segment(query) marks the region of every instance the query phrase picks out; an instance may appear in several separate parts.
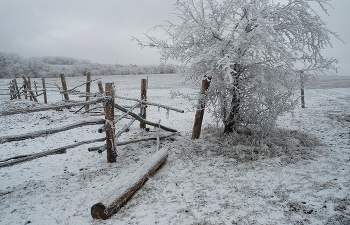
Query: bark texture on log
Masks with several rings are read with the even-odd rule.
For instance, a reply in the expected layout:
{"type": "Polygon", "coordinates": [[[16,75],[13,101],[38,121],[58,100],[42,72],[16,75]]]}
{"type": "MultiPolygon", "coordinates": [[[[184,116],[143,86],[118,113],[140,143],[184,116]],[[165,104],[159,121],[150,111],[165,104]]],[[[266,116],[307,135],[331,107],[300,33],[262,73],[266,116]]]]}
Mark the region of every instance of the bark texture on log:
{"type": "MultiPolygon", "coordinates": [[[[91,79],[91,74],[89,71],[87,74],[86,92],[86,93],[90,93],[91,81],[90,83],[91,79]]],[[[89,105],[86,105],[85,107],[85,111],[88,111],[89,109],[89,105]]],[[[88,96],[86,96],[86,101],[89,101],[90,97],[88,96]]]]}
{"type": "Polygon", "coordinates": [[[166,159],[168,157],[168,153],[166,149],[163,149],[155,153],[151,158],[150,158],[127,180],[123,183],[117,187],[104,199],[98,203],[92,206],[91,210],[91,214],[93,218],[98,219],[103,219],[103,220],[107,219],[117,212],[124,202],[126,202],[134,192],[136,192],[148,178],[166,159]]]}

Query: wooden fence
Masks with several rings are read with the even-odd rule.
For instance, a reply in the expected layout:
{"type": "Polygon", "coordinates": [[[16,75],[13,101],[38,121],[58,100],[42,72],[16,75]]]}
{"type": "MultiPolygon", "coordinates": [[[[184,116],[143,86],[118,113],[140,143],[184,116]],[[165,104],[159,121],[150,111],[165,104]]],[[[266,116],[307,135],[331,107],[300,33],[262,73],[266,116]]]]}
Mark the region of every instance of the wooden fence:
{"type": "MultiPolygon", "coordinates": [[[[80,107],[78,110],[74,110],[75,113],[84,108],[88,113],[90,106],[100,103],[104,103],[104,109],[101,113],[105,115],[105,119],[100,119],[88,120],[60,127],[38,131],[20,135],[12,135],[0,137],[0,144],[45,136],[79,127],[100,124],[103,126],[98,129],[99,134],[105,132],[105,137],[85,141],[81,141],[70,145],[38,153],[26,155],[20,155],[6,159],[0,160],[0,168],[14,165],[23,162],[49,155],[65,153],[67,149],[76,147],[85,144],[106,141],[105,145],[93,147],[89,148],[89,151],[97,151],[100,153],[107,151],[107,162],[111,163],[115,163],[117,158],[117,146],[144,141],[157,140],[156,149],[156,153],[144,164],[140,167],[128,181],[114,189],[109,195],[91,208],[91,214],[93,218],[102,219],[106,219],[116,212],[121,206],[147,179],[165,160],[168,154],[166,149],[159,150],[160,140],[174,135],[178,134],[177,130],[161,125],[160,122],[153,122],[146,120],[146,106],[150,105],[183,113],[184,111],[179,109],[147,101],[147,93],[146,89],[147,85],[144,79],[141,82],[141,99],[128,98],[121,96],[116,96],[114,92],[114,84],[110,82],[105,84],[105,92],[101,82],[98,83],[99,93],[92,95],[88,94],[91,87],[86,87],[86,101],[80,102],[73,102],[69,101],[69,95],[75,88],[68,90],[64,80],[64,75],[61,75],[63,93],[65,100],[63,104],[54,104],[41,107],[22,110],[15,110],[1,111],[0,116],[11,115],[22,113],[29,113],[43,111],[47,110],[80,107]],[[171,132],[171,134],[161,136],[158,131],[156,137],[143,138],[120,142],[116,141],[136,120],[140,122],[140,128],[145,130],[147,125],[156,127],[157,131],[160,129],[171,132]],[[137,103],[130,107],[124,107],[115,102],[115,99],[121,99],[135,101],[137,103]],[[125,118],[130,119],[129,123],[116,132],[116,123],[125,118]],[[123,114],[115,118],[114,109],[124,112],[123,114]],[[139,114],[132,112],[139,107],[141,109],[139,114]],[[95,99],[89,99],[93,96],[95,99]]],[[[12,99],[20,98],[22,93],[28,92],[33,100],[37,101],[38,94],[34,94],[34,92],[31,88],[30,79],[23,77],[24,85],[20,88],[16,89],[17,81],[13,80],[13,86],[12,99]],[[19,91],[23,88],[23,92],[19,91]]],[[[89,76],[87,82],[82,85],[91,83],[91,76],[89,76]]],[[[43,78],[43,90],[45,90],[45,84],[43,78]]]]}

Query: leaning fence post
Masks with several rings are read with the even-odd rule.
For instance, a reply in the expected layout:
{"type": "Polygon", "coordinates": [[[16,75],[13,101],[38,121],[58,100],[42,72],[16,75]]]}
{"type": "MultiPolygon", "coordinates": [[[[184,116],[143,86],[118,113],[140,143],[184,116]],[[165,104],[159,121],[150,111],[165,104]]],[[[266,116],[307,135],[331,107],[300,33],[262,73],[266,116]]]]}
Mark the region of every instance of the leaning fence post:
{"type": "Polygon", "coordinates": [[[15,86],[16,96],[19,98],[17,99],[21,99],[18,86],[16,79],[12,80],[14,81],[15,86]]]}
{"type": "Polygon", "coordinates": [[[104,93],[104,91],[103,86],[101,81],[98,81],[98,86],[100,93],[104,93]]]}
{"type": "Polygon", "coordinates": [[[46,89],[45,79],[43,76],[42,79],[43,90],[44,98],[44,103],[47,104],[47,100],[46,89]]]}
{"type": "Polygon", "coordinates": [[[109,96],[107,103],[106,101],[105,109],[106,129],[106,137],[107,157],[107,161],[108,163],[112,163],[116,162],[117,153],[116,151],[114,131],[114,83],[106,83],[105,86],[105,93],[108,98],[109,96]]]}
{"type": "Polygon", "coordinates": [[[67,86],[64,74],[62,74],[64,73],[60,74],[62,86],[64,92],[64,96],[65,100],[69,100],[69,96],[67,92],[68,88],[67,90],[67,86]]]}
{"type": "MultiPolygon", "coordinates": [[[[90,98],[88,95],[90,94],[91,80],[91,74],[89,71],[87,74],[86,92],[87,96],[86,95],[86,100],[87,102],[90,98]]],[[[86,105],[85,107],[85,111],[88,111],[89,109],[89,105],[86,105]]]]}
{"type": "Polygon", "coordinates": [[[203,80],[202,79],[201,96],[201,97],[198,102],[197,109],[195,116],[195,118],[192,135],[192,140],[194,139],[198,139],[200,136],[203,118],[204,116],[205,105],[205,101],[204,97],[205,93],[208,89],[210,85],[210,80],[211,79],[207,78],[203,80]]]}
{"type": "MultiPolygon", "coordinates": [[[[146,102],[147,98],[147,81],[146,79],[142,79],[141,82],[141,98],[142,102],[144,99],[146,102]]],[[[146,105],[144,104],[142,104],[140,110],[140,116],[144,119],[146,119],[146,105]]],[[[146,124],[144,122],[140,122],[140,128],[144,129],[145,127],[146,129],[146,124]]]]}

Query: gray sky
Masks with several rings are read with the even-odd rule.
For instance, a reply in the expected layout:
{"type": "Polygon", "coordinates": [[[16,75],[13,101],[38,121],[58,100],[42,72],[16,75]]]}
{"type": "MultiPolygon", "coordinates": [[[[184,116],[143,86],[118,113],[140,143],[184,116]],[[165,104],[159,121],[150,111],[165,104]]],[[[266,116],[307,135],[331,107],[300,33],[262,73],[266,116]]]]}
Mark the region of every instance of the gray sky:
{"type": "MultiPolygon", "coordinates": [[[[133,36],[143,38],[143,34],[155,25],[164,23],[165,20],[176,21],[177,17],[173,14],[175,0],[0,0],[0,51],[15,52],[25,57],[38,56],[64,56],[90,60],[94,62],[104,63],[137,64],[159,64],[159,56],[155,49],[140,49],[136,42],[131,40],[133,36]]],[[[333,39],[333,49],[327,49],[325,52],[327,56],[336,58],[340,61],[338,75],[350,75],[350,0],[332,0],[332,4],[334,8],[329,10],[330,17],[324,14],[322,16],[332,30],[338,33],[347,44],[343,44],[340,40],[333,39]]]]}

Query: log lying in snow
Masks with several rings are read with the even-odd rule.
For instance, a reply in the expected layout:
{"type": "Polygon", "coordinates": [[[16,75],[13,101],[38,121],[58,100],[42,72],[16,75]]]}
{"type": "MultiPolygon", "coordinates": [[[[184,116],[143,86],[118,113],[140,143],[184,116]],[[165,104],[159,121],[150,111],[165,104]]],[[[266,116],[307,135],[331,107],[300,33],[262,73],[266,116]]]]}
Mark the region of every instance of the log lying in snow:
{"type": "Polygon", "coordinates": [[[137,191],[148,178],[165,160],[168,156],[167,149],[163,149],[157,152],[132,175],[130,179],[126,181],[117,187],[104,199],[100,202],[92,206],[91,210],[91,214],[93,218],[98,219],[103,219],[103,220],[107,219],[117,212],[123,203],[128,200],[128,199],[133,193],[137,191]]]}
{"type": "Polygon", "coordinates": [[[66,153],[66,149],[71,148],[73,148],[81,145],[86,144],[97,142],[102,142],[106,140],[106,138],[100,138],[98,139],[90,140],[78,142],[74,144],[55,149],[42,152],[28,155],[22,155],[10,158],[3,160],[0,161],[0,168],[5,167],[11,166],[15,164],[27,161],[45,156],[56,154],[61,154],[66,153]]]}
{"type": "Polygon", "coordinates": [[[47,135],[48,134],[52,134],[60,132],[79,127],[83,126],[99,124],[104,124],[106,120],[102,119],[97,119],[99,120],[84,121],[72,124],[58,128],[55,128],[43,130],[38,131],[25,134],[17,135],[6,136],[0,137],[0,144],[7,142],[24,140],[25,139],[31,138],[35,138],[47,135]]]}

